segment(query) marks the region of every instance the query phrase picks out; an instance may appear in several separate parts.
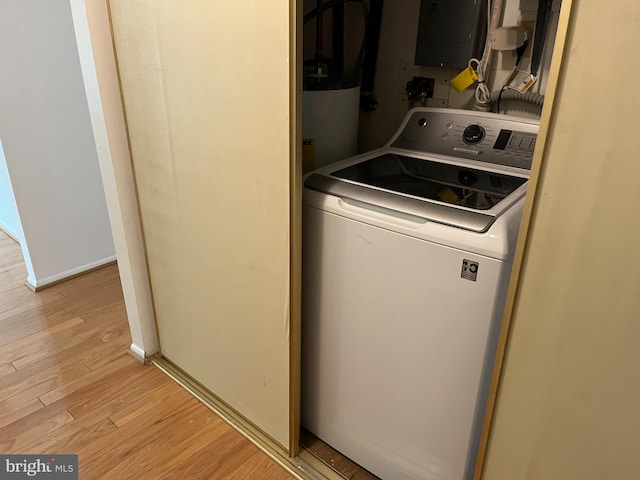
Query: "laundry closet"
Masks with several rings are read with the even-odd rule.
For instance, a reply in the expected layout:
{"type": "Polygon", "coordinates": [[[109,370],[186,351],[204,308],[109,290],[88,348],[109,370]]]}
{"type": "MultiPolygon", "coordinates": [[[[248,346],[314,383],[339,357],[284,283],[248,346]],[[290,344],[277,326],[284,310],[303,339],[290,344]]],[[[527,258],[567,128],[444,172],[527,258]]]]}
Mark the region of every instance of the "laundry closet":
{"type": "MultiPolygon", "coordinates": [[[[312,478],[318,470],[332,476],[307,450],[299,451],[300,382],[300,351],[304,320],[300,318],[302,171],[306,148],[314,160],[321,146],[303,133],[303,63],[315,55],[313,20],[303,28],[304,17],[315,7],[298,3],[192,2],[135,2],[111,0],[110,11],[127,123],[160,349],[141,341],[140,351],[218,410],[225,418],[250,435],[286,468],[312,478]]],[[[475,101],[474,81],[459,93],[450,85],[468,66],[415,65],[421,7],[434,14],[446,9],[445,1],[385,2],[382,11],[373,86],[364,99],[365,111],[359,111],[356,153],[370,152],[393,140],[394,156],[414,139],[393,133],[411,123],[413,130],[433,124],[427,111],[402,124],[410,104],[470,111],[475,101]]],[[[497,91],[501,113],[516,114],[527,124],[534,124],[540,109],[536,102],[519,105],[503,87],[521,51],[520,70],[530,74],[535,37],[538,1],[507,2],[499,26],[515,28],[502,31],[498,48],[486,73],[489,95],[497,91]]],[[[493,127],[479,120],[455,126],[466,139],[464,154],[482,156],[488,150],[475,147],[490,139],[492,151],[515,140],[539,154],[526,128],[493,127]]],[[[362,43],[364,10],[359,2],[346,2],[344,17],[345,30],[344,65],[355,67],[362,43]]],[[[540,67],[528,93],[545,94],[546,80],[553,80],[551,58],[559,5],[551,5],[546,40],[540,54],[540,67]]],[[[564,44],[571,1],[565,0],[561,48],[564,44]]],[[[499,186],[496,168],[491,167],[487,183],[499,186]]],[[[328,26],[323,56],[329,57],[332,45],[328,26]]],[[[327,9],[327,25],[335,21],[334,13],[327,9]]],[[[504,340],[495,346],[499,357],[504,349],[504,340]]],[[[487,447],[485,427],[479,450],[487,447]]],[[[473,474],[473,468],[465,465],[465,479],[473,474]]],[[[415,217],[404,217],[407,229],[415,217]]],[[[466,274],[475,273],[470,262],[466,274]]],[[[371,13],[373,3],[364,3],[371,13]]]]}

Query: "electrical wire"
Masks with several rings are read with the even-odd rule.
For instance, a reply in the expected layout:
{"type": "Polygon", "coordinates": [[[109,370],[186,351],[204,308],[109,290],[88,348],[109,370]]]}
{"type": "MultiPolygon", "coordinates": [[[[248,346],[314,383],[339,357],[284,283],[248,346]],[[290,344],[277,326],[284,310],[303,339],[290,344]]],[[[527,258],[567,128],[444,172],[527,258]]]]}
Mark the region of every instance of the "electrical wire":
{"type": "Polygon", "coordinates": [[[487,0],[487,40],[485,43],[485,48],[483,52],[483,57],[479,60],[475,58],[470,59],[468,63],[468,67],[474,69],[478,77],[476,90],[475,94],[476,104],[488,104],[487,100],[490,95],[490,93],[486,85],[485,74],[486,67],[489,55],[488,55],[486,46],[489,41],[489,38],[491,30],[491,0],[487,0]]]}
{"type": "Polygon", "coordinates": [[[507,85],[503,85],[498,95],[497,102],[497,113],[500,114],[500,109],[501,99],[503,94],[507,87],[505,86],[507,85]]]}
{"type": "MultiPolygon", "coordinates": [[[[332,0],[327,2],[323,3],[322,8],[323,12],[327,10],[343,3],[358,3],[362,6],[364,17],[364,34],[356,61],[354,75],[358,77],[363,64],[364,58],[368,26],[369,12],[367,5],[363,0],[332,0]]],[[[303,18],[303,25],[305,25],[312,20],[318,15],[318,11],[317,7],[306,14],[303,18]]],[[[315,60],[306,60],[302,63],[306,66],[314,64],[315,60]]]]}
{"type": "Polygon", "coordinates": [[[492,51],[491,46],[491,41],[493,29],[497,27],[502,11],[504,0],[487,0],[487,29],[485,45],[481,59],[473,58],[468,62],[468,66],[475,70],[478,77],[475,95],[476,102],[473,109],[490,111],[491,93],[487,86],[487,69],[490,63],[491,55],[492,51]]]}
{"type": "Polygon", "coordinates": [[[489,102],[490,92],[486,84],[485,76],[485,72],[487,61],[485,60],[480,60],[473,58],[469,61],[468,66],[473,69],[474,69],[478,77],[476,90],[475,94],[476,104],[488,104],[489,102]]]}

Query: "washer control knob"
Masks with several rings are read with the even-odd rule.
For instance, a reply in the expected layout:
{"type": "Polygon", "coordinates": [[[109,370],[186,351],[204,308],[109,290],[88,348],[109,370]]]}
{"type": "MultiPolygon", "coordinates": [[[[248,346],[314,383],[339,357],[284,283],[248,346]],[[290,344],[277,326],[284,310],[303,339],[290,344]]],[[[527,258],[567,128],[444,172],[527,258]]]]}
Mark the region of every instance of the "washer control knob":
{"type": "Polygon", "coordinates": [[[485,137],[485,131],[483,127],[477,124],[473,124],[466,127],[464,131],[462,136],[463,140],[466,144],[473,145],[480,143],[485,137]]]}

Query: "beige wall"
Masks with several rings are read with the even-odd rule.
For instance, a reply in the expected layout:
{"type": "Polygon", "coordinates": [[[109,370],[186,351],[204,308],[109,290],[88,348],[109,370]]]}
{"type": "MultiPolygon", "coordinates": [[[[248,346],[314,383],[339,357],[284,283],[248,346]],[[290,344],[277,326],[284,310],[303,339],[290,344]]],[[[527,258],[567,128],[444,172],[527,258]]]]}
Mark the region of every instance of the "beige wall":
{"type": "Polygon", "coordinates": [[[291,80],[289,0],[229,2],[153,0],[146,1],[110,0],[113,26],[159,335],[161,353],[285,447],[289,446],[290,224],[290,104],[291,80]]]}
{"type": "Polygon", "coordinates": [[[570,480],[635,479],[640,473],[640,287],[640,233],[638,209],[640,202],[637,119],[640,103],[633,88],[640,71],[634,48],[640,28],[640,3],[618,0],[605,5],[587,0],[574,0],[565,56],[539,182],[514,311],[512,330],[484,478],[490,480],[570,480]]]}

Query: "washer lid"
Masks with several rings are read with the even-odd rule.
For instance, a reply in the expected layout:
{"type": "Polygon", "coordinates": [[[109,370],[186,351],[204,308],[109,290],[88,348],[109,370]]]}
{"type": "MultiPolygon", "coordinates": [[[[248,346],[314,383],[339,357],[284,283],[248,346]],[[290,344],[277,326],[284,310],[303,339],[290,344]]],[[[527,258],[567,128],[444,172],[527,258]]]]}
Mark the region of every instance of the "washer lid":
{"type": "Polygon", "coordinates": [[[477,232],[485,232],[510,203],[504,200],[518,189],[523,196],[526,178],[474,169],[463,166],[392,154],[386,154],[362,161],[324,175],[317,173],[310,175],[304,183],[307,188],[409,214],[440,223],[477,232]]]}

